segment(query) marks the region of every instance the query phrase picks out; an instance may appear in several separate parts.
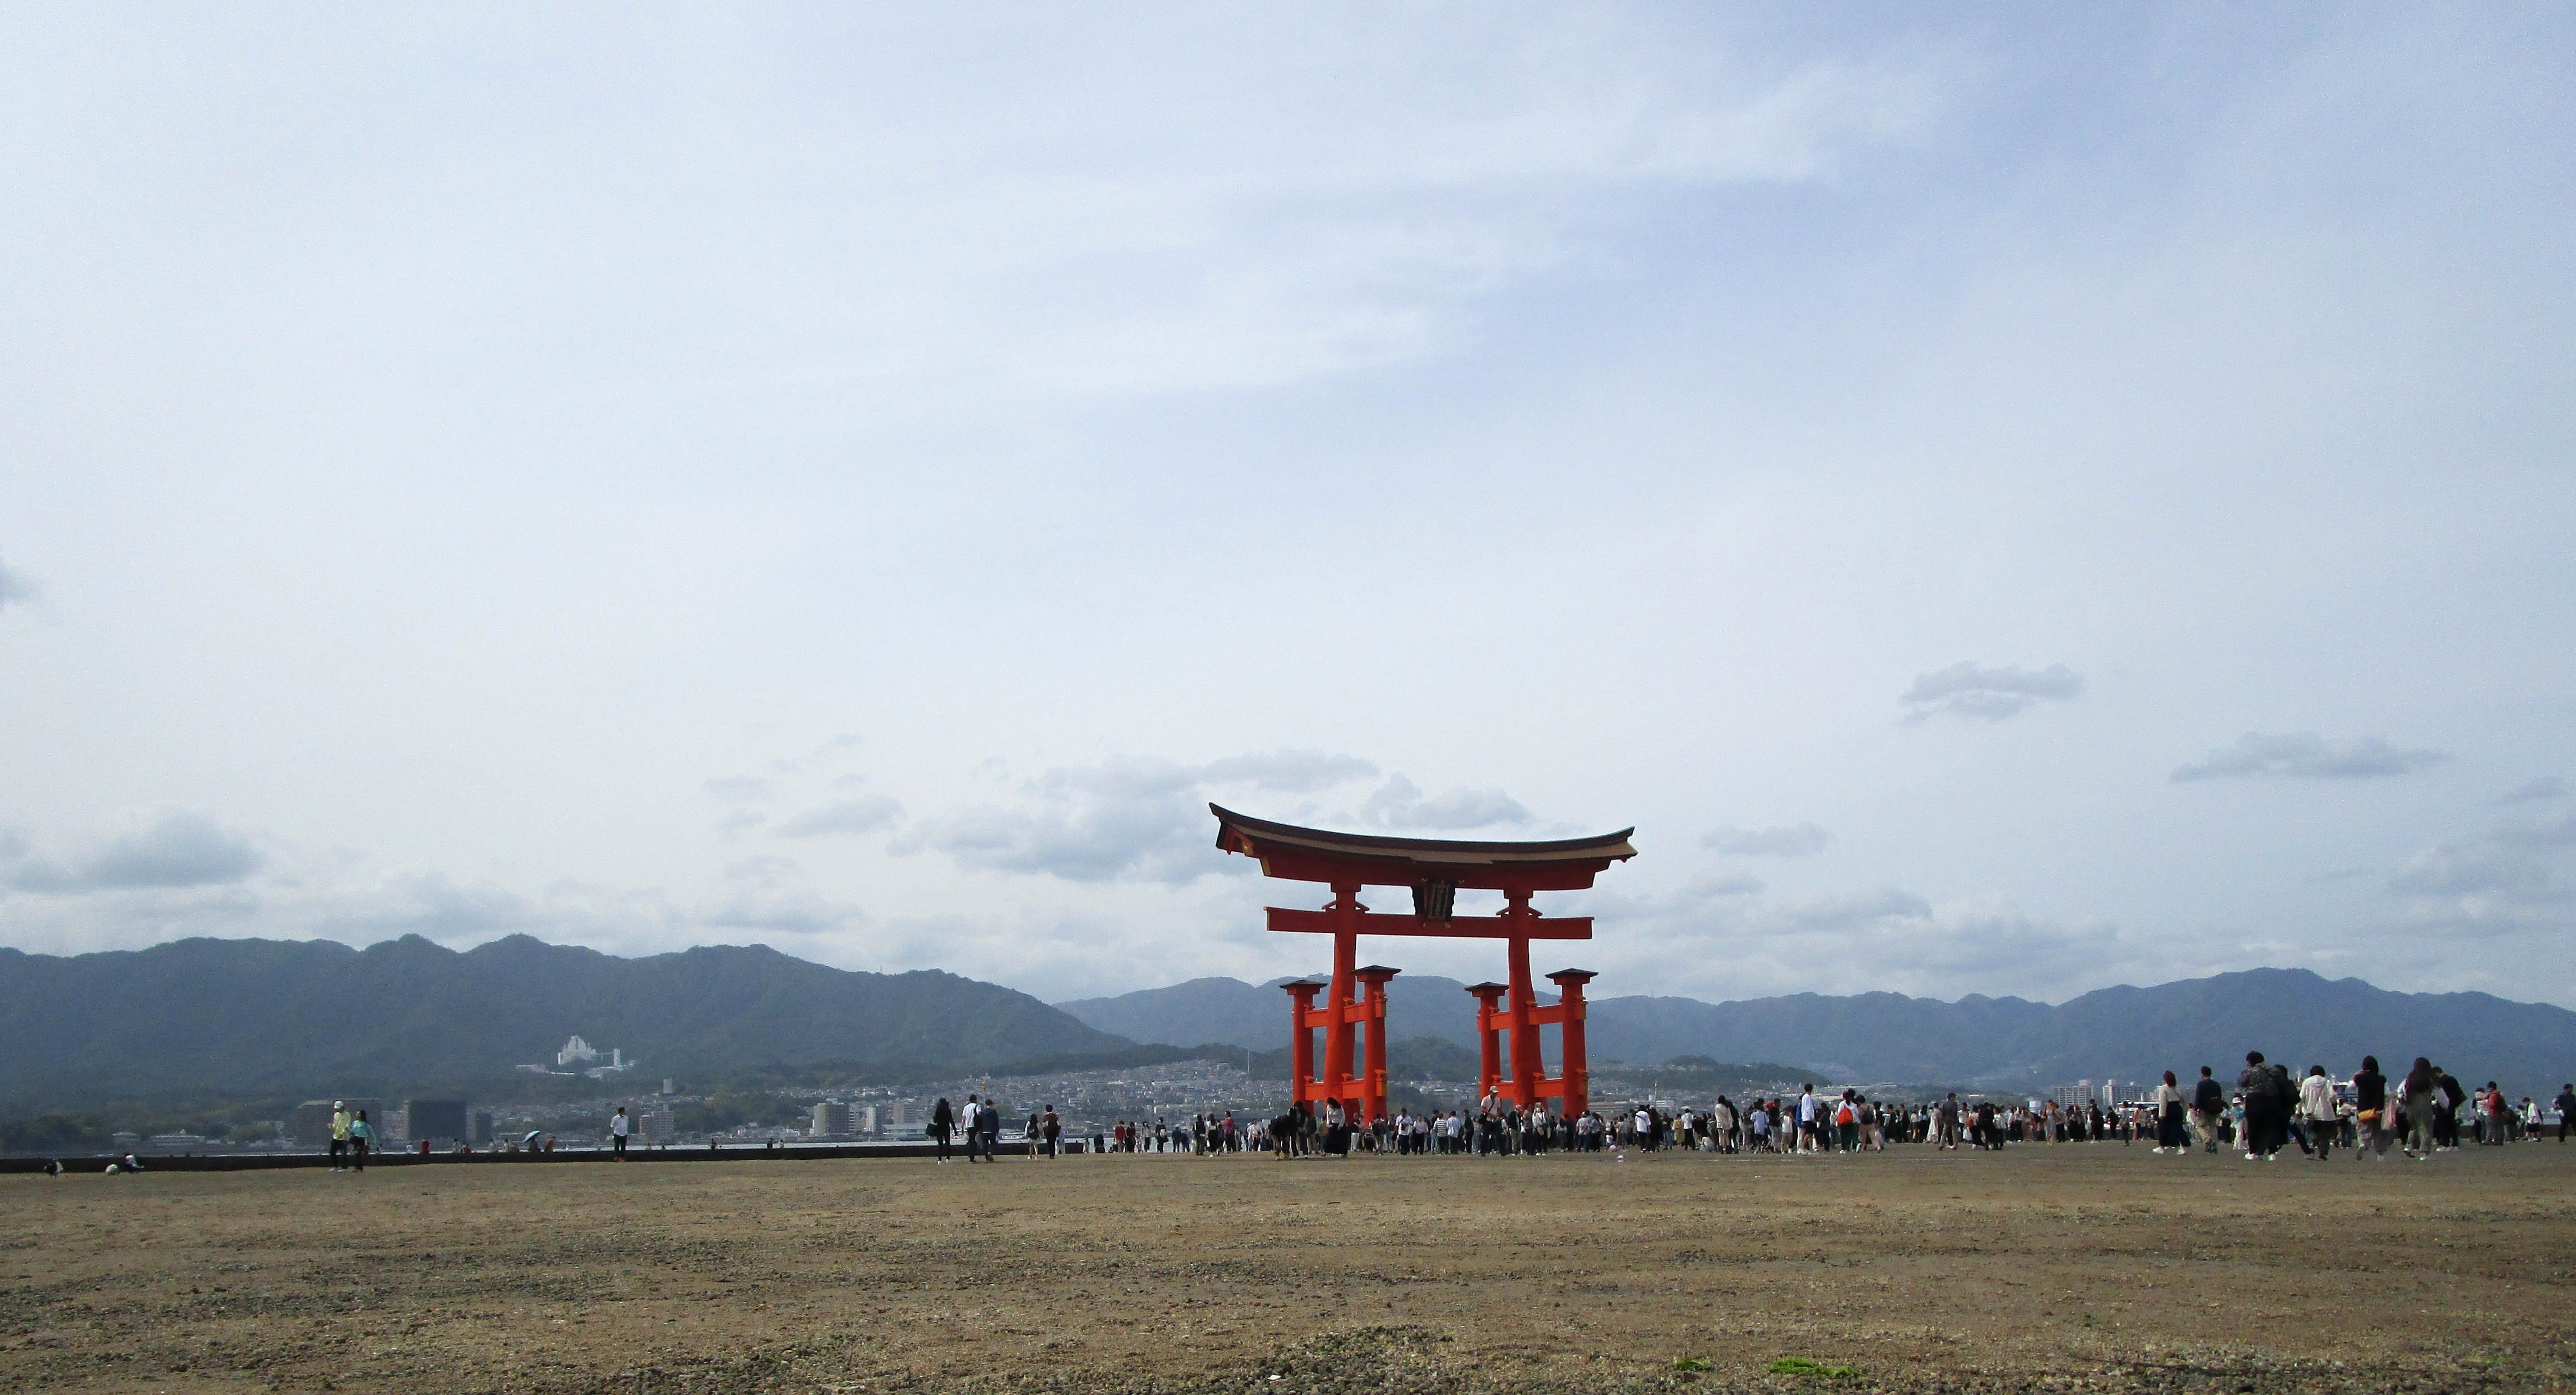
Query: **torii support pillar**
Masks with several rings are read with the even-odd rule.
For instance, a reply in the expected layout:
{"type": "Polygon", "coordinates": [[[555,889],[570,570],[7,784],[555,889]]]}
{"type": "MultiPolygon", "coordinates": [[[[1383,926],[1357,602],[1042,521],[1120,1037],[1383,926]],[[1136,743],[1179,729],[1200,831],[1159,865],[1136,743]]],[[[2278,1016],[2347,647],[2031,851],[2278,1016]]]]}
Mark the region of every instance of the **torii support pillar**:
{"type": "Polygon", "coordinates": [[[1588,1111],[1588,1064],[1585,1019],[1584,985],[1597,975],[1589,971],[1568,968],[1546,976],[1559,988],[1559,1002],[1542,1007],[1532,1003],[1527,1010],[1528,1029],[1523,1033],[1519,1004],[1506,1008],[1502,1001],[1511,986],[1492,982],[1473,984],[1465,990],[1476,997],[1480,1070],[1478,1086],[1479,1101],[1506,1084],[1501,1068],[1505,1052],[1504,1037],[1511,1037],[1509,1052],[1513,1072],[1508,1097],[1517,1108],[1530,1109],[1541,1099],[1557,1098],[1559,1117],[1574,1118],[1588,1111]],[[1560,1074],[1550,1077],[1541,1073],[1539,1030],[1549,1024],[1560,1027],[1560,1074]]]}
{"type": "Polygon", "coordinates": [[[1501,1082],[1501,1053],[1499,1039],[1504,1018],[1498,1003],[1508,987],[1500,983],[1486,982],[1468,986],[1466,991],[1477,998],[1478,1004],[1476,1018],[1479,1048],[1479,1075],[1477,1098],[1479,1103],[1499,1089],[1501,1082]]]}
{"type": "Polygon", "coordinates": [[[1353,1123],[1370,1124],[1387,1114],[1387,1065],[1386,984],[1401,971],[1384,965],[1351,968],[1349,977],[1362,994],[1358,1002],[1315,1005],[1316,996],[1331,986],[1309,979],[1281,984],[1292,1000],[1292,1100],[1310,1105],[1337,1099],[1353,1123]],[[1322,1078],[1316,1075],[1314,1033],[1319,1027],[1326,1035],[1322,1078]],[[1337,1040],[1344,1043],[1338,1053],[1333,1045],[1337,1040]]]}
{"type": "Polygon", "coordinates": [[[1356,970],[1356,976],[1365,989],[1360,1009],[1364,1049],[1364,1061],[1357,1107],[1351,1114],[1362,1122],[1372,1124],[1387,1114],[1388,1050],[1387,1019],[1387,985],[1401,970],[1373,964],[1356,970]]]}
{"type": "Polygon", "coordinates": [[[1310,980],[1298,980],[1281,985],[1292,999],[1291,1059],[1292,1063],[1292,1101],[1302,1103],[1310,1100],[1316,1083],[1312,1022],[1315,1015],[1314,998],[1326,985],[1310,980]]]}
{"type": "Polygon", "coordinates": [[[1586,1052],[1586,1004],[1583,996],[1586,983],[1597,975],[1590,971],[1565,969],[1547,975],[1559,988],[1560,1038],[1560,1069],[1559,1086],[1561,1118],[1574,1119],[1588,1111],[1588,1062],[1586,1052]]]}

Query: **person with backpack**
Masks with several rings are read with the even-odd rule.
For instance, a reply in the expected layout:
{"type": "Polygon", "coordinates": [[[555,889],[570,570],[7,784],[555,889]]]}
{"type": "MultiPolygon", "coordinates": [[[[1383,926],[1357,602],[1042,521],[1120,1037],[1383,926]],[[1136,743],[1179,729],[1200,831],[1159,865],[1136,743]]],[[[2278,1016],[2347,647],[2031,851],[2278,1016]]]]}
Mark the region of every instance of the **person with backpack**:
{"type": "Polygon", "coordinates": [[[2254,1050],[2246,1055],[2247,1064],[2238,1082],[2243,1101],[2243,1121],[2239,1143],[2246,1161],[2272,1160],[2277,1157],[2279,1131],[2286,1112],[2278,1077],[2266,1063],[2263,1053],[2254,1050]]]}
{"type": "Polygon", "coordinates": [[[2211,1067],[2204,1065],[2200,1070],[2200,1077],[2195,1086],[2191,1106],[2192,1120],[2205,1152],[2215,1154],[2220,1146],[2219,1121],[2228,1104],[2223,1087],[2215,1081],[2211,1067]]]}

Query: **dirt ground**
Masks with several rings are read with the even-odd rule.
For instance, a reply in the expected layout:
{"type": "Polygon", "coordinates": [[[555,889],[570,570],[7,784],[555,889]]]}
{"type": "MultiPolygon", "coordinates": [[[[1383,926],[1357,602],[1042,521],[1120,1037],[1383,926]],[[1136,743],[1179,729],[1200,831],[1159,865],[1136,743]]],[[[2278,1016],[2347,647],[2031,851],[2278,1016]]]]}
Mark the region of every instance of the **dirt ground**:
{"type": "Polygon", "coordinates": [[[709,1392],[1044,1388],[1173,1391],[1616,1389],[2557,1390],[2576,1376],[2576,1149],[2545,1143],[2373,1165],[2167,1157],[2115,1144],[2017,1147],[2004,1156],[1938,1155],[1920,1147],[1854,1158],[1226,1159],[1120,1157],[972,1166],[905,1160],[379,1168],[360,1178],[316,1171],[0,1178],[0,1381],[5,1390],[709,1392]]]}

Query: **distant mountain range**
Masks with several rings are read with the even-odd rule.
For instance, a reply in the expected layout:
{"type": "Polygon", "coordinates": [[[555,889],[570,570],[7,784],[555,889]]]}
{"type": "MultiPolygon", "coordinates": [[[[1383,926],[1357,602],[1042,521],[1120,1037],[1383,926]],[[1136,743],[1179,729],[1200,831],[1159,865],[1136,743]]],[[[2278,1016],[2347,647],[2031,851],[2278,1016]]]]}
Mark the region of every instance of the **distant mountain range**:
{"type": "MultiPolygon", "coordinates": [[[[2547,1096],[2576,1074],[2576,1012],[2476,993],[2410,994],[2383,991],[2357,979],[2329,980],[2306,970],[2264,969],[2159,985],[2103,989],[2055,1006],[2014,998],[1971,996],[1952,1003],[1882,992],[1841,997],[1806,994],[1720,1003],[1673,997],[1611,997],[1592,1000],[1586,1021],[1593,1060],[1651,1064],[1683,1056],[1804,1063],[1821,1081],[1937,1083],[2024,1089],[2083,1079],[2151,1080],[2170,1067],[2187,1078],[2204,1064],[2231,1078],[2251,1048],[2303,1070],[2310,1063],[2347,1075],[2367,1053],[2400,1066],[2420,1053],[2480,1081],[2495,1077],[2514,1093],[2547,1096]]],[[[1288,1037],[1286,1000],[1277,988],[1216,977],[1114,997],[1057,1004],[1092,1026],[1143,1042],[1221,1041],[1264,1050],[1280,1047],[1288,1037]]],[[[1450,978],[1402,976],[1390,985],[1390,1017],[1397,1037],[1427,1035],[1473,1046],[1473,1000],[1450,978]]]]}
{"type": "Polygon", "coordinates": [[[839,1062],[885,1071],[975,1069],[1023,1061],[1132,1052],[1132,1045],[1016,991],[936,971],[888,975],[841,971],[761,948],[707,947],[631,960],[517,935],[457,953],[414,935],[357,950],[331,941],[183,940],[143,950],[58,957],[0,949],[0,1104],[22,1109],[184,1093],[361,1090],[383,1083],[488,1082],[521,1063],[550,1062],[572,1034],[641,1062],[640,1076],[693,1076],[839,1062]]]}
{"type": "MultiPolygon", "coordinates": [[[[1052,1006],[1013,990],[936,971],[885,975],[836,970],[762,948],[710,948],[632,959],[515,936],[460,953],[412,936],[359,950],[326,941],[185,940],[138,951],[59,957],[0,949],[0,1109],[22,1113],[182,1095],[279,1096],[454,1088],[485,1097],[522,1063],[549,1062],[570,1034],[625,1051],[645,1080],[674,1074],[694,1083],[820,1066],[875,1080],[1145,1062],[1211,1043],[1255,1051],[1264,1074],[1284,1074],[1287,1000],[1277,987],[1219,978],[1052,1006]]],[[[1588,1019],[1595,1062],[1791,1062],[1823,1083],[1911,1083],[2026,1089],[2079,1079],[2139,1081],[2208,1064],[2231,1076],[2247,1048],[2345,1074],[2368,1052],[2394,1068],[2422,1053],[2463,1074],[2543,1098],[2576,1074],[2576,1012],[2473,994],[2403,994],[2296,970],[2259,970],[2149,987],[2104,989],[2055,1007],[2014,998],[1798,995],[1713,1004],[1674,996],[1594,999],[1588,1019]]],[[[1398,1074],[1465,1078],[1473,1065],[1473,1000],[1454,979],[1406,974],[1389,985],[1398,1074]]]]}

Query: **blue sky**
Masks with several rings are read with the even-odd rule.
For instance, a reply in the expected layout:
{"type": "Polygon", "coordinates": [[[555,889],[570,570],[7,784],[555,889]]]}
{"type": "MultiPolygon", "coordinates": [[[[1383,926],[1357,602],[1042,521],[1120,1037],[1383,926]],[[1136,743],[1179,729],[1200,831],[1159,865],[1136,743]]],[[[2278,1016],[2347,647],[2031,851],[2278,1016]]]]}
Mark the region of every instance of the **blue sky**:
{"type": "MultiPolygon", "coordinates": [[[[1213,853],[1204,807],[1437,836],[1539,836],[1637,825],[1641,855],[1590,896],[1601,991],[2069,994],[2258,964],[2576,1004],[2573,378],[2576,25],[2549,9],[1882,13],[1405,10],[843,13],[614,8],[151,16],[18,7],[0,26],[0,943],[58,953],[204,934],[482,940],[519,930],[625,953],[750,940],[850,968],[944,967],[1058,998],[1315,963],[1259,931],[1259,905],[1315,900],[1213,853]]],[[[1483,977],[1475,950],[1386,945],[1389,963],[1483,977]]]]}

